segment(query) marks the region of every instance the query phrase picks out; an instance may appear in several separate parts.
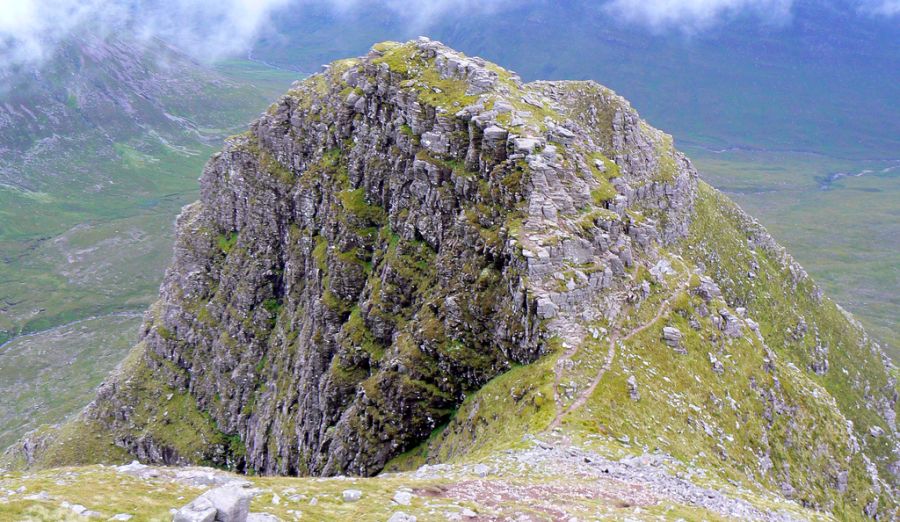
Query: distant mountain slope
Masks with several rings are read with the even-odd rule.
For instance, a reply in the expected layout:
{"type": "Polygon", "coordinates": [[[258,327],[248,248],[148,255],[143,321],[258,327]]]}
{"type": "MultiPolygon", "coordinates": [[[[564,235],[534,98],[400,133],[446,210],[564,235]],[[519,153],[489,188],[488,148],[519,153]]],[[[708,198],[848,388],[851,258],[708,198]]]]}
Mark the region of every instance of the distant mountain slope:
{"type": "Polygon", "coordinates": [[[0,86],[0,371],[18,399],[0,403],[0,448],[18,438],[29,424],[52,412],[63,417],[83,407],[92,390],[123,355],[122,347],[131,344],[137,333],[132,322],[101,318],[116,312],[142,313],[158,291],[161,273],[170,258],[172,221],[183,205],[196,198],[196,174],[220,140],[259,114],[276,94],[286,89],[294,75],[243,62],[230,62],[214,68],[196,62],[159,41],[137,41],[121,35],[104,38],[83,34],[66,41],[47,62],[27,68],[5,71],[0,86]],[[95,317],[102,319],[80,323],[61,344],[54,327],[95,317]],[[90,345],[98,339],[116,339],[117,350],[111,356],[104,347],[90,345]],[[82,355],[99,350],[107,356],[86,365],[82,355]],[[70,380],[53,379],[79,367],[84,373],[70,380]],[[24,342],[4,343],[20,334],[34,334],[24,342]]]}
{"type": "MultiPolygon", "coordinates": [[[[856,320],[825,297],[801,267],[751,218],[704,181],[668,135],[646,124],[622,97],[592,81],[522,81],[515,73],[426,39],[376,45],[366,57],[340,61],[296,86],[243,134],[232,138],[204,169],[200,201],[186,208],[178,220],[175,257],[134,350],[78,418],[60,427],[40,429],[7,453],[18,465],[42,467],[136,459],[163,464],[209,463],[250,473],[293,475],[368,475],[430,463],[504,459],[505,451],[552,449],[579,462],[628,456],[667,462],[703,480],[746,490],[761,511],[772,509],[758,499],[774,496],[839,519],[897,518],[900,447],[896,423],[897,371],[856,320]]],[[[703,508],[704,502],[686,494],[688,504],[703,508]]]]}
{"type": "Polygon", "coordinates": [[[20,331],[31,331],[108,309],[102,296],[90,297],[91,293],[119,292],[123,297],[131,292],[129,277],[115,283],[120,289],[104,288],[106,272],[80,264],[97,247],[112,260],[124,250],[115,246],[155,239],[158,234],[137,230],[103,244],[99,235],[110,238],[123,230],[103,230],[111,221],[142,214],[150,222],[161,207],[168,217],[183,193],[195,191],[192,173],[202,165],[212,146],[263,109],[274,83],[282,90],[286,80],[256,84],[229,77],[194,62],[159,41],[139,42],[114,36],[106,38],[80,36],[60,48],[50,61],[36,68],[7,72],[0,98],[0,250],[2,254],[0,341],[20,331]],[[81,290],[69,292],[71,286],[82,286],[81,290]]]}

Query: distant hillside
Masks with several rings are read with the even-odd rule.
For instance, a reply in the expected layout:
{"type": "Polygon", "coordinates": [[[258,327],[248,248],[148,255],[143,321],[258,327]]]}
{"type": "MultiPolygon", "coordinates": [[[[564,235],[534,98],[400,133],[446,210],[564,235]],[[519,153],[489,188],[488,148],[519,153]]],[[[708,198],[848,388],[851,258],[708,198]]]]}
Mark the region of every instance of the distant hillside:
{"type": "Polygon", "coordinates": [[[196,174],[221,140],[249,122],[296,76],[245,62],[231,62],[215,68],[200,64],[159,41],[136,41],[123,36],[100,37],[82,34],[64,43],[45,64],[6,71],[0,86],[0,350],[0,394],[17,397],[0,405],[0,447],[12,442],[29,423],[55,420],[84,406],[92,390],[137,335],[133,321],[80,321],[117,312],[141,314],[157,292],[163,269],[170,258],[171,225],[181,206],[196,198],[196,174]],[[91,362],[88,354],[109,353],[110,348],[84,345],[99,339],[116,339],[112,357],[91,362]],[[53,328],[73,322],[72,336],[60,344],[53,328]],[[20,334],[33,334],[24,343],[3,344],[20,334]]]}

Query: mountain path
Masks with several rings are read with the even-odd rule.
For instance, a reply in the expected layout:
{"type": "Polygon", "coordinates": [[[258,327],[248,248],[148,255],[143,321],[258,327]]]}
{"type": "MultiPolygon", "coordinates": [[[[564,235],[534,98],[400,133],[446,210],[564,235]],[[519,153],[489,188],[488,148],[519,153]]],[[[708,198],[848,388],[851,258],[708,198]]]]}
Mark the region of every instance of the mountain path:
{"type": "MultiPolygon", "coordinates": [[[[604,363],[588,387],[578,394],[577,398],[567,407],[560,411],[558,386],[562,376],[563,365],[558,362],[556,368],[555,393],[557,413],[549,427],[550,431],[556,428],[561,424],[562,418],[584,406],[599,384],[606,372],[610,369],[615,357],[615,348],[620,339],[620,327],[617,322],[609,337],[609,346],[604,363]]],[[[690,271],[686,278],[675,288],[670,296],[661,303],[655,316],[645,323],[631,330],[628,334],[621,338],[621,342],[625,342],[650,327],[668,313],[671,303],[687,286],[690,279],[690,271]]],[[[559,360],[568,360],[577,353],[578,347],[576,346],[565,353],[559,360]]]]}

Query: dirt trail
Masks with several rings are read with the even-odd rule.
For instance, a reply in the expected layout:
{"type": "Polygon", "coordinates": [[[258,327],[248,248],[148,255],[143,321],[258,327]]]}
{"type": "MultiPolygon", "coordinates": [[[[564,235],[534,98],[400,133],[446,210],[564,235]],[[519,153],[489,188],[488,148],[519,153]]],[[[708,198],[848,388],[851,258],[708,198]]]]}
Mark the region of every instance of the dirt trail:
{"type": "MultiPolygon", "coordinates": [[[[617,322],[610,334],[609,339],[609,346],[606,358],[603,365],[587,388],[583,390],[569,406],[561,411],[559,407],[558,385],[561,378],[562,366],[561,361],[570,359],[577,351],[577,347],[566,352],[557,363],[556,369],[555,396],[557,408],[557,414],[549,426],[550,430],[557,428],[561,424],[562,418],[583,406],[594,392],[605,374],[611,368],[615,355],[615,348],[620,339],[620,326],[617,322]]],[[[690,277],[689,273],[684,281],[679,284],[668,298],[661,303],[656,314],[651,320],[632,330],[621,339],[623,343],[653,325],[667,313],[672,301],[686,288],[690,277]]]]}

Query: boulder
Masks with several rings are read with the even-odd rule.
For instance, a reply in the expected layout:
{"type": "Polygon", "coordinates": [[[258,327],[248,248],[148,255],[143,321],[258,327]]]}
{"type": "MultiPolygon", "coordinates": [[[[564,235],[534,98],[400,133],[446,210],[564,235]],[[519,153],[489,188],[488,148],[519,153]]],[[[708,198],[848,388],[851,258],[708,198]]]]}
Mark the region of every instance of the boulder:
{"type": "Polygon", "coordinates": [[[729,337],[738,338],[742,336],[742,330],[743,322],[740,318],[723,308],[719,310],[719,314],[723,320],[722,327],[723,332],[729,337]]]}
{"type": "Polygon", "coordinates": [[[674,327],[667,326],[663,328],[663,339],[666,344],[672,347],[680,347],[683,335],[678,329],[674,327]]]}
{"type": "Polygon", "coordinates": [[[507,137],[508,132],[504,129],[498,126],[492,125],[484,130],[484,140],[486,144],[494,144],[505,141],[507,137]]]}
{"type": "Polygon", "coordinates": [[[238,486],[223,486],[211,490],[201,495],[209,500],[217,510],[216,520],[219,522],[244,522],[248,515],[250,502],[256,491],[250,489],[238,486]]]}
{"type": "Polygon", "coordinates": [[[542,146],[542,142],[539,139],[530,137],[517,137],[513,142],[515,151],[520,153],[531,154],[538,148],[542,146]]]}
{"type": "Polygon", "coordinates": [[[413,497],[412,493],[408,491],[400,490],[395,493],[392,500],[396,503],[400,505],[406,506],[410,505],[413,497]]]}
{"type": "Polygon", "coordinates": [[[246,522],[280,522],[279,518],[273,515],[265,513],[249,513],[246,522]]]}
{"type": "Polygon", "coordinates": [[[196,499],[176,512],[173,522],[210,522],[214,520],[218,522],[246,522],[249,512],[250,501],[257,491],[241,486],[228,485],[215,488],[206,492],[196,499]]]}
{"type": "Polygon", "coordinates": [[[708,353],[708,356],[713,372],[717,374],[722,374],[724,371],[724,365],[716,356],[711,353],[708,353]]]}
{"type": "Polygon", "coordinates": [[[354,489],[348,489],[343,491],[342,495],[344,502],[355,502],[361,499],[362,493],[361,491],[354,489]]]}
{"type": "Polygon", "coordinates": [[[707,302],[713,299],[721,296],[721,291],[718,285],[710,278],[706,276],[700,276],[700,284],[695,291],[702,298],[707,302]]]}
{"type": "Polygon", "coordinates": [[[550,140],[564,145],[569,145],[574,141],[575,135],[573,132],[566,128],[558,125],[550,125],[548,132],[548,136],[550,140]]]}
{"type": "Polygon", "coordinates": [[[670,262],[666,258],[661,259],[649,270],[652,276],[659,282],[663,282],[666,275],[672,275],[676,273],[672,267],[670,262]]]}
{"type": "Polygon", "coordinates": [[[172,522],[214,522],[218,511],[213,505],[211,501],[203,497],[199,497],[176,512],[172,522]]]}
{"type": "Polygon", "coordinates": [[[626,380],[627,384],[630,398],[634,401],[640,400],[640,394],[639,394],[637,381],[634,375],[632,375],[626,380]]]}

